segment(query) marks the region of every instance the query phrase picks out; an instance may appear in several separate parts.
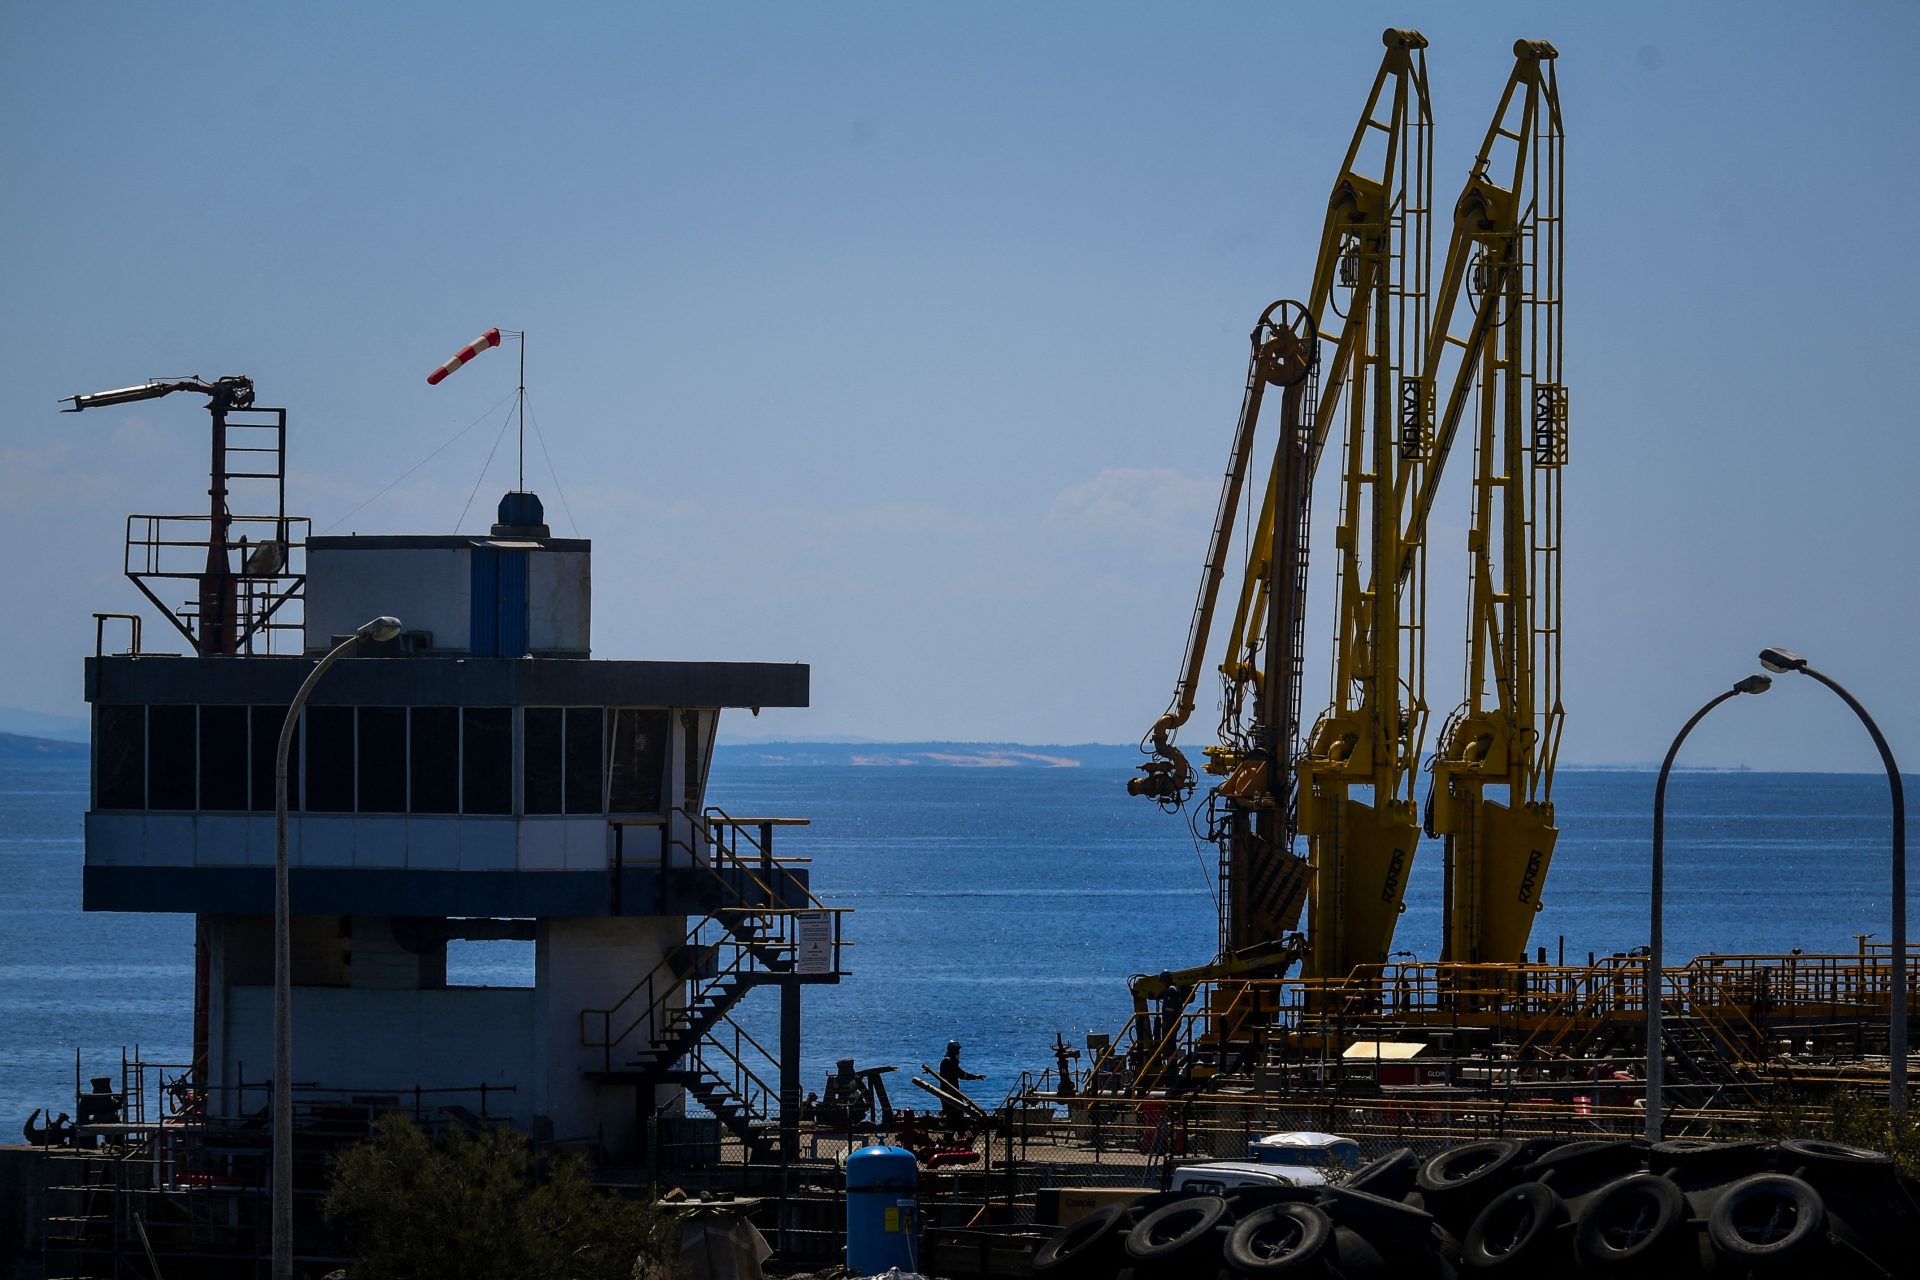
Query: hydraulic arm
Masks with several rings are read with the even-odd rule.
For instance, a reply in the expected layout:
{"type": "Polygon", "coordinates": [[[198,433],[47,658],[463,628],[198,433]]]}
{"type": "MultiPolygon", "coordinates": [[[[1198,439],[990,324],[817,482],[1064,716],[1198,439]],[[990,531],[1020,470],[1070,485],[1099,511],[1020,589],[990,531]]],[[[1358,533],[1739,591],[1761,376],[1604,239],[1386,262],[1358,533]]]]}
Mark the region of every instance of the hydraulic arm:
{"type": "Polygon", "coordinates": [[[1414,519],[1425,521],[1439,466],[1463,422],[1472,424],[1475,453],[1472,518],[1468,536],[1470,574],[1465,700],[1448,718],[1438,741],[1427,829],[1445,840],[1445,921],[1442,959],[1468,964],[1522,960],[1557,835],[1550,789],[1564,711],[1560,699],[1560,476],[1567,457],[1567,395],[1562,379],[1562,130],[1551,44],[1520,40],[1512,73],[1459,203],[1434,314],[1436,340],[1429,341],[1423,389],[1439,386],[1443,358],[1457,350],[1451,385],[1433,434],[1435,458],[1414,499],[1414,519]],[[1464,336],[1451,336],[1459,311],[1466,311],[1464,336]]]}
{"type": "Polygon", "coordinates": [[[1385,388],[1352,409],[1366,421],[1390,410],[1397,340],[1382,335],[1398,321],[1372,320],[1376,306],[1403,308],[1419,295],[1426,267],[1423,235],[1411,258],[1403,241],[1409,204],[1404,191],[1409,174],[1415,175],[1417,213],[1424,219],[1425,145],[1429,130],[1423,36],[1393,29],[1382,35],[1387,48],[1330,196],[1309,303],[1271,306],[1254,332],[1247,389],[1173,702],[1149,732],[1151,757],[1128,789],[1174,807],[1189,797],[1197,780],[1173,738],[1192,712],[1265,387],[1285,386],[1282,420],[1221,669],[1223,688],[1219,746],[1207,748],[1207,772],[1223,779],[1214,789],[1208,833],[1221,849],[1221,951],[1226,956],[1271,944],[1296,927],[1309,885],[1308,862],[1297,854],[1293,777],[1297,750],[1310,497],[1318,460],[1348,381],[1385,388]],[[1336,335],[1323,331],[1339,291],[1351,299],[1336,335]],[[1304,367],[1294,358],[1294,346],[1304,341],[1310,349],[1304,367]],[[1324,337],[1331,349],[1311,358],[1324,337]],[[1324,392],[1314,385],[1325,366],[1324,392]]]}
{"type": "MultiPolygon", "coordinates": [[[[1140,766],[1140,775],[1128,781],[1129,794],[1148,796],[1175,808],[1190,796],[1197,780],[1187,758],[1174,744],[1174,737],[1194,711],[1211,626],[1266,388],[1273,385],[1291,390],[1307,380],[1317,356],[1316,332],[1299,303],[1283,300],[1269,305],[1250,335],[1251,351],[1246,387],[1187,640],[1184,656],[1172,703],[1149,730],[1150,759],[1140,766]]],[[[1284,417],[1297,421],[1299,395],[1290,395],[1284,417]]]]}

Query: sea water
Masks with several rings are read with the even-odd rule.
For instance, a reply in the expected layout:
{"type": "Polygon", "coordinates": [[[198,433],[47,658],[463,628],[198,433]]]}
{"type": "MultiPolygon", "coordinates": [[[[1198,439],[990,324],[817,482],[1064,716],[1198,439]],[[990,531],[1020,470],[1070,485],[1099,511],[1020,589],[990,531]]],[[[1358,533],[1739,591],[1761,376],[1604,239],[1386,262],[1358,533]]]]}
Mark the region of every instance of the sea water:
{"type": "MultiPolygon", "coordinates": [[[[907,1079],[938,1060],[950,1038],[963,1042],[963,1064],[988,1078],[970,1090],[996,1101],[1027,1071],[1048,1067],[1056,1031],[1078,1046],[1088,1032],[1117,1032],[1128,1012],[1127,976],[1206,961],[1215,951],[1214,849],[1193,837],[1188,821],[1124,793],[1124,769],[903,766],[745,766],[716,763],[708,800],[734,815],[808,817],[812,825],[778,830],[776,853],[803,857],[826,905],[849,908],[845,981],[803,993],[803,1082],[817,1091],[836,1058],[893,1065],[897,1104],[926,1104],[907,1079]]],[[[184,1062],[191,1036],[192,928],[184,915],[90,914],[80,911],[87,768],[84,759],[0,764],[0,1142],[35,1107],[71,1108],[77,1048],[85,1076],[117,1070],[121,1048],[137,1044],[149,1060],[184,1062]]],[[[1676,961],[1700,952],[1855,951],[1858,933],[1889,936],[1888,795],[1884,776],[1678,773],[1669,782],[1667,957],[1676,961]]],[[[1646,942],[1652,774],[1562,771],[1555,792],[1561,836],[1532,941],[1572,964],[1646,942]]],[[[1395,947],[1433,960],[1440,940],[1440,847],[1428,840],[1417,854],[1395,947]]],[[[451,982],[521,986],[532,982],[532,944],[467,943],[449,950],[451,982]]],[[[736,1016],[771,1045],[778,997],[770,988],[749,995],[736,1016]]]]}

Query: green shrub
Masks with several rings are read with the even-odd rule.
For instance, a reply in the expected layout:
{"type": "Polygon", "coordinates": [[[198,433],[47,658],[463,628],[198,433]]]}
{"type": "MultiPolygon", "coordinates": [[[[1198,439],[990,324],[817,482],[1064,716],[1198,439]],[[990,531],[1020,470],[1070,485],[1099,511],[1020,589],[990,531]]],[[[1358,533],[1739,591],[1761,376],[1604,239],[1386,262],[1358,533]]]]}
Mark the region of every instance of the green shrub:
{"type": "Polygon", "coordinates": [[[637,1259],[658,1260],[667,1256],[668,1224],[650,1205],[594,1190],[587,1161],[573,1154],[543,1159],[524,1135],[503,1125],[477,1134],[451,1132],[436,1142],[403,1115],[381,1116],[370,1140],[343,1151],[334,1159],[324,1213],[347,1233],[357,1260],[348,1275],[358,1280],[631,1280],[637,1259]]]}
{"type": "Polygon", "coordinates": [[[1782,1090],[1770,1096],[1766,1106],[1751,1129],[1743,1133],[1731,1130],[1715,1135],[1729,1138],[1754,1137],[1769,1141],[1796,1138],[1824,1140],[1881,1151],[1892,1155],[1901,1171],[1910,1177],[1920,1178],[1920,1125],[1911,1114],[1895,1118],[1887,1104],[1842,1088],[1793,1091],[1782,1090]]]}

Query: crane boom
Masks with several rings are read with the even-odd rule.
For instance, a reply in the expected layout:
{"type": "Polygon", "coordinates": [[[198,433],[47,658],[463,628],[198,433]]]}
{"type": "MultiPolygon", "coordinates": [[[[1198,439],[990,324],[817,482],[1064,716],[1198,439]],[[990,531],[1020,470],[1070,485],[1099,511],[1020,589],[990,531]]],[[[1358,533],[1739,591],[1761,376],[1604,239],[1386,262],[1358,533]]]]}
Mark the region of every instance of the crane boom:
{"type": "MultiPolygon", "coordinates": [[[[1423,692],[1423,596],[1396,572],[1403,560],[1418,564],[1420,543],[1403,543],[1398,497],[1427,458],[1403,438],[1399,406],[1406,382],[1403,369],[1420,367],[1427,326],[1431,190],[1431,120],[1423,67],[1398,81],[1385,135],[1384,181],[1362,204],[1366,215],[1350,223],[1340,251],[1339,274],[1352,290],[1352,304],[1341,344],[1346,360],[1341,505],[1334,544],[1338,566],[1331,702],[1309,733],[1297,764],[1296,808],[1314,872],[1306,977],[1344,979],[1356,965],[1385,962],[1420,833],[1413,793],[1426,714],[1423,692]],[[1348,795],[1355,783],[1371,786],[1372,804],[1348,795]]],[[[1315,287],[1334,283],[1325,245],[1315,287]]]]}
{"type": "MultiPolygon", "coordinates": [[[[1445,840],[1443,959],[1466,964],[1522,960],[1556,840],[1551,785],[1564,711],[1560,699],[1560,478],[1567,456],[1567,399],[1562,370],[1562,128],[1551,44],[1524,40],[1515,44],[1516,61],[1456,215],[1441,294],[1435,307],[1436,333],[1444,332],[1464,291],[1478,300],[1436,429],[1433,447],[1443,457],[1462,423],[1472,421],[1475,453],[1472,519],[1468,534],[1470,573],[1465,698],[1443,727],[1436,752],[1428,831],[1445,840]]],[[[1431,476],[1415,491],[1411,516],[1422,523],[1433,499],[1431,476]]],[[[1437,386],[1442,343],[1430,343],[1425,386],[1437,386]]]]}

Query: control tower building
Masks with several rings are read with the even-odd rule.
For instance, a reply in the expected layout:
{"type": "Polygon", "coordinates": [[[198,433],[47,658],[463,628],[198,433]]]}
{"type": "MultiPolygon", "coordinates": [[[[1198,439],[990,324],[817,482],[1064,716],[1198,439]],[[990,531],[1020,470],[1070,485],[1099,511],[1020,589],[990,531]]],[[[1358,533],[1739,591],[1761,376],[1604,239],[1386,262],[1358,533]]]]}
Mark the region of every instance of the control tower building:
{"type": "Polygon", "coordinates": [[[209,514],[129,517],[127,574],[188,643],[185,655],[146,652],[137,615],[98,614],[96,654],[85,665],[94,747],[83,886],[86,910],[190,913],[196,919],[192,1091],[209,1116],[255,1114],[269,1103],[273,1057],[273,909],[277,745],[292,699],[321,656],[380,614],[402,620],[398,636],[360,642],[320,679],[297,726],[288,760],[293,1070],[295,1109],[402,1095],[460,1107],[625,1157],[645,1142],[649,1120],[705,1111],[740,1138],[752,1159],[770,1159],[798,1136],[800,989],[840,977],[840,915],[815,899],[805,868],[773,852],[777,828],[801,819],[733,818],[706,804],[707,778],[722,709],[807,706],[810,669],[797,663],[595,660],[591,655],[591,543],[552,535],[533,493],[508,493],[487,535],[313,537],[284,510],[285,411],[254,407],[250,382],[241,378],[76,397],[76,409],[184,390],[208,393],[215,437],[209,514]],[[448,944],[480,938],[532,941],[532,986],[465,987],[448,982],[448,944]],[[728,1021],[757,987],[777,990],[779,1036],[735,1036],[728,1021]],[[757,1062],[737,1046],[776,1042],[757,1062]]]}

